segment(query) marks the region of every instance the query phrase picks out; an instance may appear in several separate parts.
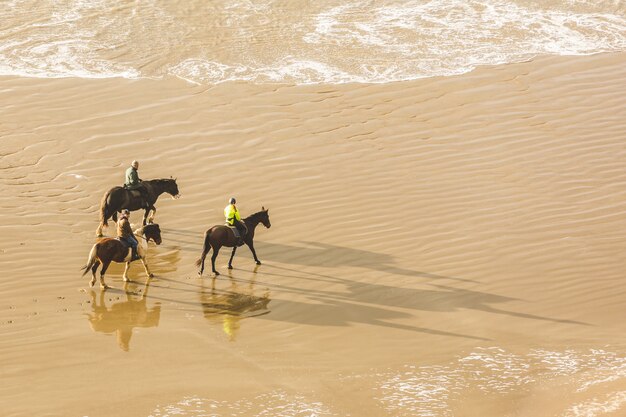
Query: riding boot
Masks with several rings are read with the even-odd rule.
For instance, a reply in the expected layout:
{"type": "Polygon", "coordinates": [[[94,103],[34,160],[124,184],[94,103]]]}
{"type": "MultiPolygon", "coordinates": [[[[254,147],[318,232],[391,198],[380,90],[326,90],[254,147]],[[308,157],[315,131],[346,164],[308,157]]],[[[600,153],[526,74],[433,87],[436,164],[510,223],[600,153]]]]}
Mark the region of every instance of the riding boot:
{"type": "Polygon", "coordinates": [[[141,259],[139,255],[138,256],[138,252],[137,248],[132,248],[132,254],[130,262],[141,259]]]}
{"type": "Polygon", "coordinates": [[[235,226],[239,234],[239,236],[237,239],[236,245],[238,246],[242,246],[244,244],[244,240],[246,235],[246,230],[245,225],[241,224],[243,223],[235,220],[235,226]]]}
{"type": "Polygon", "coordinates": [[[150,203],[149,205],[147,193],[145,189],[141,188],[140,190],[141,192],[142,204],[143,208],[147,210],[150,208],[150,203]]]}

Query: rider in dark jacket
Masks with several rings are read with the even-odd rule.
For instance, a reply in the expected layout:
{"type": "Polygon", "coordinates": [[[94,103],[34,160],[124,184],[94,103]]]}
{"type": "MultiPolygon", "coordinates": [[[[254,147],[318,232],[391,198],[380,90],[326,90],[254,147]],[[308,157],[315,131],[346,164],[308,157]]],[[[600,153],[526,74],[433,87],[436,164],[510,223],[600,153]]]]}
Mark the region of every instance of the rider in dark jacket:
{"type": "Polygon", "coordinates": [[[134,160],[131,165],[126,171],[125,176],[125,182],[124,187],[129,190],[136,190],[140,191],[143,201],[142,206],[147,207],[149,203],[148,202],[148,197],[146,188],[139,177],[138,172],[139,164],[137,160],[134,160]]]}

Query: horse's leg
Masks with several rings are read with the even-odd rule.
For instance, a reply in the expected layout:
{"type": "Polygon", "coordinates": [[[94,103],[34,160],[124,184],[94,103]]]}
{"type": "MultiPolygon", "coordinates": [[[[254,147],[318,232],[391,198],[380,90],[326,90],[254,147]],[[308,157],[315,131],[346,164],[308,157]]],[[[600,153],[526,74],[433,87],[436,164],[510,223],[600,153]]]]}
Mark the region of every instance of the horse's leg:
{"type": "Polygon", "coordinates": [[[153,224],[155,215],[156,213],[156,207],[151,205],[148,218],[148,223],[153,224]]]}
{"type": "Polygon", "coordinates": [[[147,223],[148,213],[149,215],[150,209],[148,208],[146,208],[145,211],[143,218],[143,225],[144,227],[147,223]]]}
{"type": "Polygon", "coordinates": [[[212,266],[212,271],[216,276],[221,274],[216,270],[215,265],[215,261],[218,255],[219,251],[221,247],[213,247],[213,254],[211,258],[212,266]]]}
{"type": "Polygon", "coordinates": [[[232,262],[233,259],[235,255],[237,247],[235,246],[234,246],[232,251],[230,259],[228,265],[228,270],[233,269],[232,262]]]}
{"type": "Polygon", "coordinates": [[[106,262],[103,262],[101,271],[100,272],[100,287],[103,289],[105,289],[110,288],[105,284],[104,280],[104,276],[110,264],[110,261],[106,262]]]}
{"type": "Polygon", "coordinates": [[[125,271],[124,269],[123,277],[123,281],[126,282],[130,282],[130,280],[127,275],[127,273],[130,267],[130,262],[126,262],[125,271]]]}
{"type": "Polygon", "coordinates": [[[104,210],[103,217],[100,222],[96,231],[96,236],[98,237],[102,237],[103,235],[103,228],[106,228],[108,225],[108,220],[111,216],[111,215],[105,208],[104,210]]]}
{"type": "Polygon", "coordinates": [[[250,249],[253,255],[255,261],[257,265],[261,265],[261,261],[258,258],[256,254],[252,240],[248,241],[250,242],[246,242],[247,245],[250,249]]]}
{"type": "Polygon", "coordinates": [[[92,279],[90,282],[90,287],[92,287],[95,285],[96,279],[96,273],[98,266],[99,268],[100,263],[97,259],[91,269],[92,273],[92,279]]]}
{"type": "Polygon", "coordinates": [[[142,257],[141,260],[145,270],[146,274],[149,277],[147,278],[152,278],[155,276],[150,271],[144,257],[142,257]]]}

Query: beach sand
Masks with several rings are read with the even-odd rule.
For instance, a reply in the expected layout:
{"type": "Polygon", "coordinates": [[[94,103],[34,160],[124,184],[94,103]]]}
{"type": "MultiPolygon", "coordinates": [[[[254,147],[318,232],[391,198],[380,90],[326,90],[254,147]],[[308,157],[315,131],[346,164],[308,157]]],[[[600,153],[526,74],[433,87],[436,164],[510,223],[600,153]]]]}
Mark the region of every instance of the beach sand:
{"type": "MultiPolygon", "coordinates": [[[[483,417],[620,416],[626,408],[626,337],[624,272],[626,268],[626,53],[578,57],[551,57],[515,64],[481,68],[464,75],[394,83],[295,86],[240,83],[195,86],[178,79],[158,80],[1,78],[0,86],[0,408],[2,416],[312,416],[478,416],[483,417]],[[90,289],[80,271],[95,240],[100,199],[106,190],[123,182],[123,173],[132,159],[139,159],[142,179],[176,177],[182,196],[178,201],[162,195],[155,218],[163,231],[163,245],[151,244],[148,261],[156,277],[148,282],[140,265],[131,266],[131,284],[123,285],[121,264],[110,268],[106,278],[111,290],[90,289]],[[194,263],[200,254],[204,230],[223,221],[222,209],[234,195],[244,216],[268,207],[273,227],[256,229],[255,246],[263,265],[256,267],[248,248],[239,249],[231,273],[226,267],[230,250],[223,249],[216,264],[222,275],[214,280],[209,268],[200,279],[194,263]]],[[[140,223],[139,211],[130,220],[140,223]]]]}

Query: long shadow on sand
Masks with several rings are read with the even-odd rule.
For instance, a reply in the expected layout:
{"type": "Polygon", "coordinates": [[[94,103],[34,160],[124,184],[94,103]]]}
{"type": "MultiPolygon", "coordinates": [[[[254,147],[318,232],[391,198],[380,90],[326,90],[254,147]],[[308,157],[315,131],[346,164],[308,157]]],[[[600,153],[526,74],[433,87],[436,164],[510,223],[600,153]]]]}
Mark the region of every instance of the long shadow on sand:
{"type": "Polygon", "coordinates": [[[356,267],[381,272],[419,278],[441,279],[477,283],[472,280],[435,274],[407,269],[397,266],[396,261],[392,255],[316,242],[303,241],[303,246],[294,246],[260,241],[257,245],[257,252],[260,258],[287,264],[327,268],[348,267],[356,267]]]}
{"type": "MultiPolygon", "coordinates": [[[[168,293],[199,293],[199,300],[206,319],[213,322],[217,316],[238,322],[248,316],[250,294],[254,294],[254,286],[260,285],[279,294],[296,294],[307,298],[303,301],[281,297],[274,301],[272,312],[262,315],[259,319],[327,326],[349,326],[357,323],[394,328],[430,334],[481,340],[489,340],[482,337],[397,323],[398,319],[410,320],[415,316],[407,310],[438,312],[451,312],[469,310],[539,321],[567,324],[588,325],[581,322],[506,310],[496,306],[517,299],[509,297],[456,287],[480,285],[477,281],[410,270],[396,265],[393,256],[369,251],[311,242],[305,242],[302,247],[259,241],[256,246],[260,258],[267,262],[256,270],[238,269],[236,260],[250,256],[248,249],[243,247],[235,259],[235,270],[228,274],[231,281],[243,283],[250,286],[244,291],[235,286],[215,291],[207,292],[205,284],[208,277],[203,278],[203,285],[160,277],[175,286],[165,289],[168,293]],[[381,284],[365,280],[347,279],[331,271],[342,267],[361,268],[367,276],[376,277],[372,272],[383,274],[395,274],[412,277],[422,284],[432,288],[410,288],[381,284]],[[291,285],[274,284],[279,277],[290,278],[291,285]],[[310,281],[321,283],[311,288],[310,281]],[[298,280],[302,280],[305,285],[298,285],[298,280]],[[329,273],[319,273],[326,269],[329,273]]],[[[179,300],[168,297],[150,296],[156,300],[168,301],[183,305],[199,305],[185,297],[179,300]]],[[[264,303],[269,301],[269,292],[261,298],[264,303]]],[[[188,232],[183,234],[192,238],[200,234],[188,232]]],[[[227,277],[222,275],[218,283],[227,277]]]]}
{"type": "Polygon", "coordinates": [[[396,267],[392,256],[368,251],[305,241],[306,247],[260,242],[256,251],[265,259],[297,267],[293,268],[276,265],[265,265],[261,274],[325,282],[329,284],[342,284],[347,292],[333,292],[322,289],[302,291],[300,288],[280,286],[281,291],[292,291],[298,293],[305,293],[311,298],[318,301],[333,304],[349,301],[424,311],[449,312],[465,309],[521,318],[567,324],[588,325],[587,323],[506,310],[493,306],[519,299],[489,293],[464,289],[432,282],[432,279],[476,283],[476,281],[444,276],[396,267]],[[361,281],[356,281],[329,274],[324,274],[302,270],[301,266],[308,267],[325,268],[352,267],[389,274],[398,274],[422,279],[428,278],[427,284],[436,289],[415,289],[398,287],[361,281]]]}

